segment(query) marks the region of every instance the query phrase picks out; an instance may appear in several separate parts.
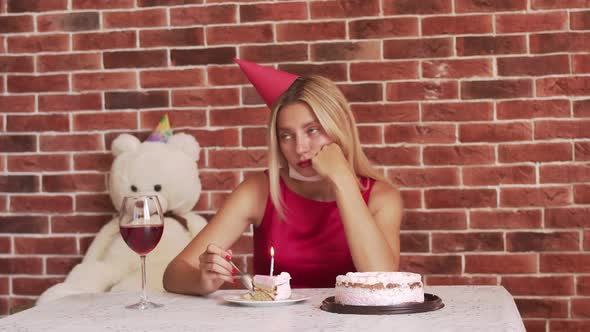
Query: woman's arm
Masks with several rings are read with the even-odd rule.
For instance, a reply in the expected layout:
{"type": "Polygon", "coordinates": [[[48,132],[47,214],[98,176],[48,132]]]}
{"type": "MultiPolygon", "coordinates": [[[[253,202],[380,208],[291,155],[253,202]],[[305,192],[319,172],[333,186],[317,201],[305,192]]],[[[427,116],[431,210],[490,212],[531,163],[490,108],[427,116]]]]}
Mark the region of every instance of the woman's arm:
{"type": "Polygon", "coordinates": [[[232,267],[224,258],[231,253],[227,251],[239,238],[244,231],[251,224],[256,224],[261,220],[266,206],[268,191],[268,182],[266,174],[260,173],[250,177],[238,186],[227,199],[223,206],[205,227],[185,248],[181,253],[170,262],[165,272],[163,281],[165,289],[171,292],[187,294],[206,295],[216,290],[226,281],[232,281],[231,275],[232,267]]]}
{"type": "Polygon", "coordinates": [[[370,271],[397,271],[399,267],[399,257],[400,251],[399,236],[402,213],[402,200],[399,192],[387,183],[379,182],[375,183],[370,198],[368,207],[364,201],[357,184],[356,176],[338,178],[333,183],[335,193],[345,232],[355,267],[359,272],[370,271]]]}
{"type": "Polygon", "coordinates": [[[364,201],[360,192],[356,176],[349,166],[338,144],[333,143],[324,146],[312,159],[312,167],[323,177],[328,179],[332,185],[343,224],[347,240],[355,266],[358,271],[396,271],[399,267],[399,234],[402,215],[402,200],[398,191],[387,183],[377,182],[372,191],[368,206],[364,201]]]}

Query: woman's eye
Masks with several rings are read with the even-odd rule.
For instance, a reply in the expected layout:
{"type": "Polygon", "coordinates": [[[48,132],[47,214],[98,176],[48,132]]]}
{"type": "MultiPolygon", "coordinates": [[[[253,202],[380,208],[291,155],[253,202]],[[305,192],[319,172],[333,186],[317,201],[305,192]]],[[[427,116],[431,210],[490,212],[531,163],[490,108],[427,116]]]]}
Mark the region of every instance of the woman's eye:
{"type": "Polygon", "coordinates": [[[309,128],[308,131],[309,134],[314,134],[316,133],[320,131],[316,128],[309,128]]]}
{"type": "Polygon", "coordinates": [[[279,138],[282,140],[287,140],[291,138],[291,135],[287,134],[283,134],[279,135],[279,138]]]}

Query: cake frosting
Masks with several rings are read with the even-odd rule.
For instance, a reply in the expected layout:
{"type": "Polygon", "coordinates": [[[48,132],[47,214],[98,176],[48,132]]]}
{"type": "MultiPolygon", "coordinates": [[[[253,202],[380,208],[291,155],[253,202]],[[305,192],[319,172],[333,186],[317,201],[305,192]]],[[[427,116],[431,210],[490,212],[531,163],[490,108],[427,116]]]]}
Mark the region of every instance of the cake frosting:
{"type": "Polygon", "coordinates": [[[335,302],[347,305],[361,305],[372,306],[395,305],[412,302],[424,302],[424,292],[420,274],[405,272],[350,272],[345,275],[340,275],[336,277],[335,298],[335,302]]]}
{"type": "Polygon", "coordinates": [[[247,294],[246,293],[247,299],[259,301],[274,301],[287,299],[291,297],[291,292],[290,281],[291,277],[289,273],[285,272],[281,272],[280,274],[275,276],[263,275],[255,275],[253,278],[254,291],[247,294]]]}

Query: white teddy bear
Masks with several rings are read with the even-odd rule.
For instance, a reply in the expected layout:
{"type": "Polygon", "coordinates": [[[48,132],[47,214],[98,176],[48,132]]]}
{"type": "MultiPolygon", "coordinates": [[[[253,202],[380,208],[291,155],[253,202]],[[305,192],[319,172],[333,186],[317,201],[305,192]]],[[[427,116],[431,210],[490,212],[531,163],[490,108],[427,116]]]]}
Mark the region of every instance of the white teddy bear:
{"type": "MultiPolygon", "coordinates": [[[[201,191],[197,162],[199,158],[199,143],[191,136],[183,133],[170,136],[167,143],[149,141],[141,143],[136,137],[126,134],[119,135],[113,142],[112,151],[115,157],[110,174],[110,196],[115,207],[119,209],[125,195],[150,194],[157,194],[165,216],[163,236],[156,248],[146,257],[147,287],[150,289],[163,290],[163,274],[168,264],[206,224],[206,219],[191,211],[199,198],[201,191]]],[[[93,241],[81,263],[74,267],[63,283],[57,284],[46,290],[38,299],[37,304],[41,304],[70,294],[111,291],[141,291],[141,273],[139,256],[129,248],[120,235],[117,216],[101,229],[93,241]]]]}

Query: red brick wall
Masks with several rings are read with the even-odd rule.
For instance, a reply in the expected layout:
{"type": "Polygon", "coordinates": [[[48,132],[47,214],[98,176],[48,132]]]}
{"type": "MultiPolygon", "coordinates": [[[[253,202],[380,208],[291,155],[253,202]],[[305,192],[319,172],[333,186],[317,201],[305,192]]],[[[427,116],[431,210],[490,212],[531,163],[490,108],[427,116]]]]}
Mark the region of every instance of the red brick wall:
{"type": "MultiPolygon", "coordinates": [[[[196,211],[210,217],[247,172],[265,168],[264,126],[269,113],[231,59],[236,56],[300,74],[319,73],[336,80],[353,105],[366,152],[403,190],[406,208],[402,234],[402,269],[424,274],[427,284],[501,284],[513,294],[529,331],[590,330],[590,65],[590,3],[586,0],[423,0],[280,1],[150,0],[0,0],[0,185],[0,315],[31,303],[46,287],[61,280],[82,257],[94,234],[113,212],[104,181],[111,161],[110,142],[120,133],[128,132],[144,137],[166,111],[174,127],[194,134],[203,147],[201,166],[204,190],[196,211]]],[[[252,240],[247,234],[235,247],[247,265],[252,240]]]]}

